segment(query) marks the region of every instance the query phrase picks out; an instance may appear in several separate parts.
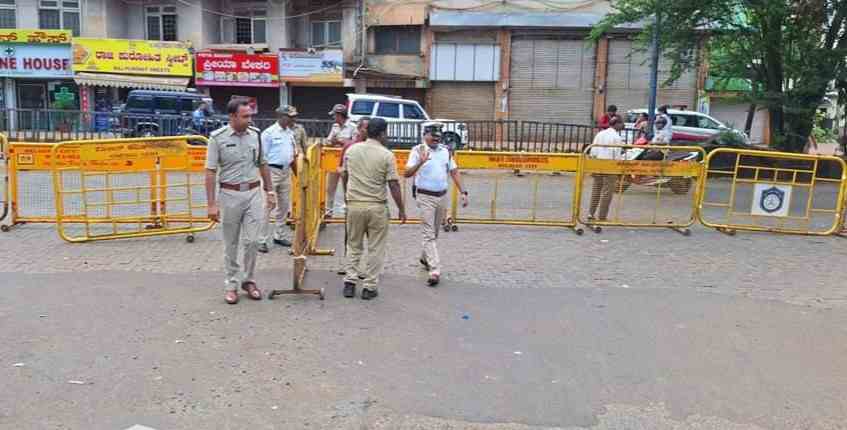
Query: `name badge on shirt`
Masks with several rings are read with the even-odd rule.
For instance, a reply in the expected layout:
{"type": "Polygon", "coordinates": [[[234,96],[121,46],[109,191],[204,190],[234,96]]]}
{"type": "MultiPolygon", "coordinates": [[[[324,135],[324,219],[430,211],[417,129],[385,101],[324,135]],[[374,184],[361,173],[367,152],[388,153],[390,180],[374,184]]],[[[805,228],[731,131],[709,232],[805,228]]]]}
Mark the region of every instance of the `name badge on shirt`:
{"type": "Polygon", "coordinates": [[[236,144],[234,143],[229,143],[231,144],[226,144],[225,147],[236,147],[236,144]]]}

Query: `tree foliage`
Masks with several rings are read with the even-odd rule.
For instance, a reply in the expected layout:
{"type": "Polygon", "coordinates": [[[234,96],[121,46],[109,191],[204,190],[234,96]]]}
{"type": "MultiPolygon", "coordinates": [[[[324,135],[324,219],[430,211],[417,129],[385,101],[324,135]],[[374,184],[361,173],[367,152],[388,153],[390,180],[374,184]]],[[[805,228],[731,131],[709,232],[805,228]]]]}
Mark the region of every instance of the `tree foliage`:
{"type": "Polygon", "coordinates": [[[833,83],[847,90],[847,0],[664,0],[617,0],[612,2],[613,11],[591,32],[594,40],[626,24],[645,23],[637,36],[644,48],[653,31],[655,13],[659,13],[660,21],[659,30],[662,55],[672,62],[670,81],[678,78],[682,72],[696,66],[696,57],[690,53],[699,48],[706,48],[711,75],[726,78],[746,78],[751,80],[750,102],[769,109],[771,131],[782,149],[800,151],[813,127],[815,112],[833,83]]]}

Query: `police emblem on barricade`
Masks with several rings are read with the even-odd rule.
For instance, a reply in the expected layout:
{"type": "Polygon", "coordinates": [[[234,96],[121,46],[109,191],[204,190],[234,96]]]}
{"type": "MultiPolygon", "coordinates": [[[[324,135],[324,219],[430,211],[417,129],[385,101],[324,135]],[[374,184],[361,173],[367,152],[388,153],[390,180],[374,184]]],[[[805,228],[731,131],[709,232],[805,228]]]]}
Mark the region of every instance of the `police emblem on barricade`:
{"type": "Polygon", "coordinates": [[[763,191],[761,195],[760,206],[765,212],[772,213],[779,211],[783,207],[785,194],[785,193],[774,186],[763,191]]]}
{"type": "Polygon", "coordinates": [[[768,216],[783,217],[788,216],[791,192],[791,186],[785,185],[763,184],[756,184],[754,188],[753,206],[752,204],[751,214],[761,216],[768,216]]]}

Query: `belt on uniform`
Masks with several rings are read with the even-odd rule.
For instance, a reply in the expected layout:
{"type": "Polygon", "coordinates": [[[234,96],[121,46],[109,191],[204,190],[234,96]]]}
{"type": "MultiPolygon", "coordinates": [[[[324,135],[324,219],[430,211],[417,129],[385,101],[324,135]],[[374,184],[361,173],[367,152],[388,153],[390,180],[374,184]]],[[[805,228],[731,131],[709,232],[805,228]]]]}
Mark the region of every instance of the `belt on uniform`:
{"type": "Polygon", "coordinates": [[[224,183],[220,183],[220,188],[236,191],[248,191],[254,189],[260,185],[260,181],[255,181],[255,182],[235,184],[224,183]]]}
{"type": "Polygon", "coordinates": [[[287,166],[276,164],[270,164],[269,162],[268,166],[274,168],[284,170],[287,166]]]}
{"type": "Polygon", "coordinates": [[[435,197],[440,197],[444,196],[447,192],[447,190],[445,190],[438,192],[428,190],[420,188],[416,188],[416,192],[422,194],[435,197]]]}

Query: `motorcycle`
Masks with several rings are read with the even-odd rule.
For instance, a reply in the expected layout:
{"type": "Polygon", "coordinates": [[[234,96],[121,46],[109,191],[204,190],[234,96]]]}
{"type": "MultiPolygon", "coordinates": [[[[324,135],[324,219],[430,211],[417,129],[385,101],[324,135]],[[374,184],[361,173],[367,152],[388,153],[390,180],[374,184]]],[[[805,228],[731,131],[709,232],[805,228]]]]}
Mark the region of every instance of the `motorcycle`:
{"type": "MultiPolygon", "coordinates": [[[[683,195],[688,193],[693,183],[693,179],[689,177],[666,177],[631,175],[622,175],[622,179],[618,185],[618,191],[621,193],[627,190],[632,185],[659,187],[668,187],[675,194],[683,195]]],[[[699,152],[695,151],[673,152],[670,149],[666,150],[651,148],[637,148],[628,150],[625,156],[626,160],[660,161],[687,162],[696,162],[699,156],[699,152]]]]}

